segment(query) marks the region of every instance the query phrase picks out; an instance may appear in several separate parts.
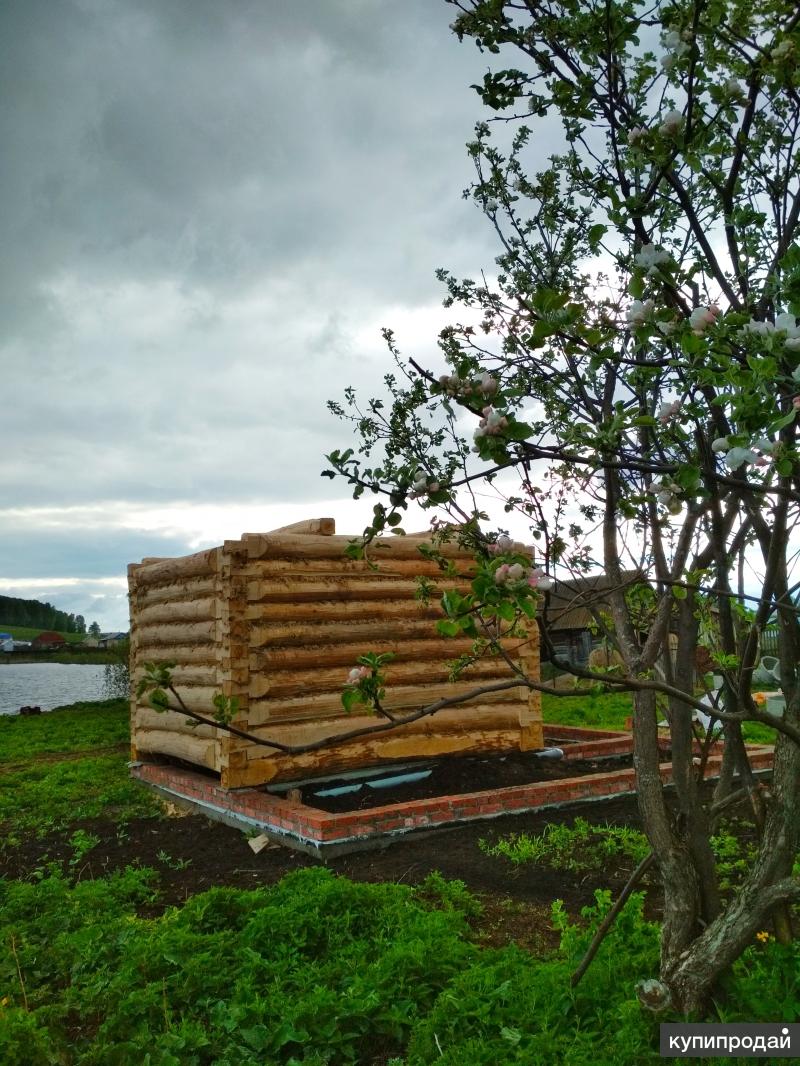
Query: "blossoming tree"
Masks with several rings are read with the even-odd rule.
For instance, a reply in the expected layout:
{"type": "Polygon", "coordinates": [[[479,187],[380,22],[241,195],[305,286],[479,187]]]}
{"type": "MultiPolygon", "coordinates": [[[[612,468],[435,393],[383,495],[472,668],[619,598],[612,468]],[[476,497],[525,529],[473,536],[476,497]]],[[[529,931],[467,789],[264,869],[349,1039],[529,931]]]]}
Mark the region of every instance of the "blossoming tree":
{"type": "Polygon", "coordinates": [[[800,503],[796,416],[800,403],[800,152],[800,14],[793,0],[702,0],[642,4],[634,0],[447,0],[458,10],[452,30],[494,56],[515,52],[519,66],[489,71],[477,91],[495,117],[479,124],[469,149],[477,171],[471,190],[502,245],[494,282],[461,281],[441,270],[449,306],[462,305],[481,326],[452,325],[439,338],[448,373],[440,375],[400,356],[390,331],[385,334],[401,374],[387,378],[392,398],[360,408],[353,392],[333,411],[356,422],[360,452],[331,453],[333,471],[380,498],[367,537],[400,525],[409,498],[456,521],[475,550],[479,568],[470,595],[445,598],[443,632],[472,634],[485,648],[540,610],[547,642],[548,593],[555,578],[591,571],[596,554],[608,587],[596,621],[625,664],[600,670],[570,667],[582,692],[597,684],[634,693],[634,757],[640,811],[664,888],[661,973],[639,990],[647,1005],[701,1010],[718,979],[769,920],[782,940],[791,936],[788,905],[800,895],[800,880],[792,874],[800,826],[800,635],[791,584],[791,541],[800,503]],[[710,838],[721,811],[738,799],[748,801],[760,840],[757,858],[733,899],[722,901],[710,838]],[[698,707],[694,656],[702,632],[724,681],[715,712],[725,733],[723,774],[712,795],[702,782],[706,761],[691,720],[698,707]],[[524,515],[542,551],[536,571],[509,538],[490,531],[474,491],[480,483],[505,484],[512,473],[520,482],[504,502],[524,515]],[[787,706],[779,718],[764,714],[752,697],[761,629],[777,618],[781,683],[787,706]],[[767,789],[752,774],[741,727],[754,720],[775,730],[775,776],[767,789]],[[671,724],[675,801],[667,802],[659,774],[658,719],[666,714],[671,724]],[[560,116],[561,146],[544,162],[536,136],[553,136],[552,116],[560,116]],[[756,567],[761,592],[747,601],[735,574],[756,567]]]}

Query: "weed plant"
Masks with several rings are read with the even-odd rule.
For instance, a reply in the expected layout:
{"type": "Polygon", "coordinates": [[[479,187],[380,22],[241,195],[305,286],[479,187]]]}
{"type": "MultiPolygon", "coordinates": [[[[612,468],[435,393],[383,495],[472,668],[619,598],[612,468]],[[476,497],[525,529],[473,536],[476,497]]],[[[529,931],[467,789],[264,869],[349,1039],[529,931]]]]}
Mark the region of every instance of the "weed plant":
{"type": "Polygon", "coordinates": [[[514,834],[501,838],[491,846],[484,840],[480,841],[480,847],[488,855],[502,857],[515,864],[536,863],[573,872],[600,872],[608,868],[609,860],[628,859],[633,867],[647,855],[649,848],[644,834],[631,828],[610,826],[594,826],[578,816],[572,827],[550,822],[539,835],[514,834]]]}
{"type": "Polygon", "coordinates": [[[157,799],[130,777],[125,756],[113,755],[51,763],[33,763],[24,770],[0,774],[0,835],[7,844],[15,844],[22,836],[34,834],[40,837],[82,819],[102,816],[119,822],[157,814],[160,809],[157,799]]]}
{"type": "MultiPolygon", "coordinates": [[[[276,886],[255,891],[215,888],[154,919],[137,918],[136,909],[154,898],[156,874],[135,869],[75,885],[53,872],[36,883],[0,883],[0,989],[0,1063],[79,1066],[273,1066],[346,1066],[391,1056],[395,1066],[553,1066],[595,1066],[599,1063],[658,1063],[657,1020],[640,1009],[633,990],[636,981],[657,971],[659,928],[642,917],[642,894],[634,895],[618,918],[581,984],[573,990],[568,979],[611,901],[609,892],[597,891],[595,904],[583,911],[584,926],[574,925],[558,902],[552,916],[562,938],[558,954],[541,960],[515,947],[482,950],[472,942],[469,920],[477,906],[462,885],[431,877],[418,889],[397,885],[356,884],[318,867],[293,873],[276,886]]],[[[728,1020],[786,1020],[798,1007],[800,948],[784,949],[770,942],[748,951],[719,997],[719,1012],[728,1020]]]]}

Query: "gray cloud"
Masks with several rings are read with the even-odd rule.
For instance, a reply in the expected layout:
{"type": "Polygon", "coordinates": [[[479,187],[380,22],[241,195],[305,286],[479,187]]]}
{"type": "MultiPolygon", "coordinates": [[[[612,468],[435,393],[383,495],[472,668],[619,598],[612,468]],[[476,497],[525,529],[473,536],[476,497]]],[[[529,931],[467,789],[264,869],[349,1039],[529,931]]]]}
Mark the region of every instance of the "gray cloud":
{"type": "MultiPolygon", "coordinates": [[[[13,0],[0,6],[0,189],[0,385],[6,453],[0,468],[0,508],[87,505],[321,501],[345,490],[319,478],[324,453],[350,440],[324,407],[349,384],[377,391],[388,364],[378,326],[410,323],[399,344],[424,355],[435,350],[434,311],[444,295],[432,274],[442,264],[464,275],[491,264],[497,248],[489,225],[459,196],[472,171],[463,146],[481,110],[469,83],[480,80],[487,60],[448,31],[454,9],[433,0],[85,0],[13,0]]],[[[19,516],[14,530],[0,530],[0,551],[18,576],[110,576],[143,554],[181,553],[182,541],[157,545],[158,534],[101,536],[89,526],[58,536],[19,516]]]]}

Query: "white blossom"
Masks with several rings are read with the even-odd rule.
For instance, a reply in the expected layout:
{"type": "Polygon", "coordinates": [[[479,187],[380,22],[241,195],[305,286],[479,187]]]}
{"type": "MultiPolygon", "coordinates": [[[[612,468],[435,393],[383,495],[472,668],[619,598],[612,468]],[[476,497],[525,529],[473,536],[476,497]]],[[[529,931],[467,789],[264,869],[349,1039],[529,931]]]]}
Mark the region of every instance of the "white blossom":
{"type": "Polygon", "coordinates": [[[656,416],[662,424],[667,424],[680,413],[681,405],[679,399],[671,402],[663,402],[658,409],[656,416]]]}
{"type": "Polygon", "coordinates": [[[709,326],[713,325],[720,313],[720,309],[714,304],[709,307],[702,306],[694,308],[689,317],[689,323],[695,335],[702,335],[709,326]]]}
{"type": "Polygon", "coordinates": [[[754,447],[766,454],[770,454],[775,450],[776,442],[772,441],[768,438],[761,438],[755,442],[754,447]]]}
{"type": "Polygon", "coordinates": [[[627,142],[630,146],[634,146],[645,136],[647,131],[645,127],[639,126],[635,126],[630,129],[627,134],[627,142]]]}
{"type": "Polygon", "coordinates": [[[680,31],[674,29],[661,34],[661,40],[662,46],[667,50],[667,54],[661,58],[660,62],[663,70],[667,71],[671,70],[682,56],[684,56],[690,49],[691,33],[688,40],[680,31]]]}
{"type": "Polygon", "coordinates": [[[726,437],[718,437],[712,443],[711,448],[713,453],[726,453],[730,448],[730,440],[726,437]]]}
{"type": "Polygon", "coordinates": [[[554,586],[554,580],[550,577],[546,575],[540,577],[538,581],[538,588],[543,591],[547,591],[551,590],[554,586]]]}
{"type": "Polygon", "coordinates": [[[474,383],[476,388],[486,396],[490,396],[497,392],[498,386],[498,379],[488,372],[483,372],[480,377],[475,379],[474,383]]]}
{"type": "Polygon", "coordinates": [[[685,124],[685,117],[679,112],[675,110],[670,110],[663,118],[658,131],[664,136],[675,136],[681,132],[685,124]]]}
{"type": "Polygon", "coordinates": [[[657,247],[652,244],[647,244],[642,247],[639,253],[635,256],[634,261],[635,265],[645,270],[648,276],[655,276],[658,272],[660,267],[671,263],[671,255],[665,250],[657,247]]]}
{"type": "Polygon", "coordinates": [[[775,325],[776,331],[780,331],[786,333],[786,339],[783,344],[787,349],[795,351],[800,350],[800,326],[798,326],[796,316],[788,312],[784,312],[776,316],[775,325]]]}
{"type": "Polygon", "coordinates": [[[793,51],[793,43],[790,39],[786,38],[771,51],[771,58],[777,61],[781,61],[789,57],[793,51]]]}
{"type": "Polygon", "coordinates": [[[724,84],[723,87],[728,96],[735,100],[741,101],[746,98],[746,87],[734,77],[729,77],[724,84]]]}
{"type": "Polygon", "coordinates": [[[729,450],[725,458],[725,463],[728,468],[735,471],[744,465],[755,463],[759,457],[755,452],[750,449],[741,447],[734,447],[729,450]]]}
{"type": "Polygon", "coordinates": [[[770,321],[762,321],[752,320],[742,326],[741,333],[765,337],[775,333],[775,327],[770,321]]]}
{"type": "Polygon", "coordinates": [[[629,325],[634,328],[643,325],[654,309],[654,302],[651,298],[643,302],[639,300],[634,300],[630,306],[626,314],[626,318],[629,325]]]}

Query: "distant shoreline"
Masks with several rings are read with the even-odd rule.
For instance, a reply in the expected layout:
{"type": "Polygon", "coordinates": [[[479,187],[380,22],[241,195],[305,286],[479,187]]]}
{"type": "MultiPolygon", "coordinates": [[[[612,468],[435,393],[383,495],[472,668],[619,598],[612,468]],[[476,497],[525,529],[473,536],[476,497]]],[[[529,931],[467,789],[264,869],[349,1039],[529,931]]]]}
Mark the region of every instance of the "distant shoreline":
{"type": "Polygon", "coordinates": [[[119,662],[119,655],[112,650],[93,649],[82,652],[41,652],[19,651],[0,653],[0,668],[5,664],[15,664],[54,663],[70,665],[105,665],[119,662]]]}

